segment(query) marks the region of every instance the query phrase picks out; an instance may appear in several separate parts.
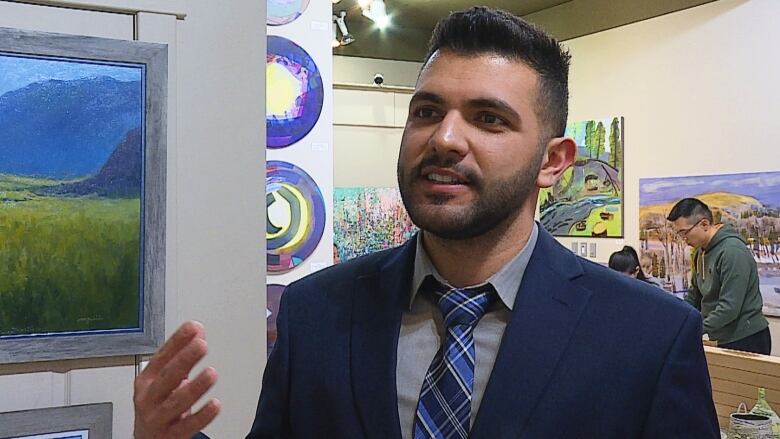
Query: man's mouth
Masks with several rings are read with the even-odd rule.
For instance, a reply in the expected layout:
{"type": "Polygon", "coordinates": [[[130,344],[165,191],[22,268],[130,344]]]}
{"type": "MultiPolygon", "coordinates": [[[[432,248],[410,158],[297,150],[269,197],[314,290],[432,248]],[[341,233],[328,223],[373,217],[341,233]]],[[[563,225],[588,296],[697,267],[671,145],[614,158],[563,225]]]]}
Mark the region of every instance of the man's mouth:
{"type": "Polygon", "coordinates": [[[449,185],[467,185],[471,182],[469,178],[449,167],[427,166],[421,169],[420,175],[425,180],[436,184],[449,185]]]}
{"type": "Polygon", "coordinates": [[[429,181],[446,184],[464,184],[465,182],[458,178],[451,175],[448,175],[436,173],[429,173],[425,178],[429,181]]]}

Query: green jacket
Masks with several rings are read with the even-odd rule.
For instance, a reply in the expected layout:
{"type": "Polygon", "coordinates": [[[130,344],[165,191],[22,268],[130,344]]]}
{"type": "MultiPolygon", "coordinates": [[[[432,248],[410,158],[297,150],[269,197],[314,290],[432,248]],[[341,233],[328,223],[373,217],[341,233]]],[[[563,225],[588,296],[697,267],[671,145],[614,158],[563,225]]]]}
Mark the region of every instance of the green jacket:
{"type": "Polygon", "coordinates": [[[759,281],[756,263],[745,242],[733,227],[724,224],[716,233],[706,248],[695,251],[691,285],[684,299],[702,312],[703,320],[703,328],[711,340],[717,340],[720,344],[733,342],[750,336],[768,327],[768,323],[762,312],[763,302],[759,287],[759,281]]]}

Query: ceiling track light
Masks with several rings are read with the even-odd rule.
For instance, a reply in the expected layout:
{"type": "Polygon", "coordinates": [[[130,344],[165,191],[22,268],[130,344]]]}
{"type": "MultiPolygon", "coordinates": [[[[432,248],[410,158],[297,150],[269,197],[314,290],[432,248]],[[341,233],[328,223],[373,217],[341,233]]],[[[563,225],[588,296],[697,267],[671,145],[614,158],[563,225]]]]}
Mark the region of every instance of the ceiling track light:
{"type": "Polygon", "coordinates": [[[337,21],[336,23],[337,17],[333,14],[332,21],[332,35],[333,35],[331,44],[333,48],[339,47],[341,44],[340,40],[338,39],[337,28],[337,21]]]}
{"type": "MultiPolygon", "coordinates": [[[[345,10],[340,11],[338,16],[334,16],[335,21],[342,36],[340,41],[340,45],[347,45],[352,43],[356,40],[353,35],[349,33],[345,20],[347,13],[345,10]]],[[[336,35],[334,30],[334,40],[336,35]]]]}

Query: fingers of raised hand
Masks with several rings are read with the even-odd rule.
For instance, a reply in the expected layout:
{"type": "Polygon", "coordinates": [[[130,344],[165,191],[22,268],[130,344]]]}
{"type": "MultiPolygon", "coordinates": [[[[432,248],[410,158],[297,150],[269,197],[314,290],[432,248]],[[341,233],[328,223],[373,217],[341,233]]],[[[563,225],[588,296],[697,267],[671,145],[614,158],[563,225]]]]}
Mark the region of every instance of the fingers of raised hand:
{"type": "Polygon", "coordinates": [[[164,437],[177,438],[190,438],[209,424],[219,413],[221,409],[221,404],[219,400],[211,399],[199,410],[193,414],[188,416],[171,426],[170,431],[170,435],[164,437]]]}
{"type": "Polygon", "coordinates": [[[183,419],[189,416],[192,406],[215,384],[217,377],[216,371],[210,367],[205,369],[193,380],[188,382],[174,391],[159,407],[159,411],[166,413],[166,420],[169,422],[175,419],[183,419]]]}
{"type": "MultiPolygon", "coordinates": [[[[185,426],[182,431],[189,431],[186,426],[191,425],[200,426],[199,418],[209,422],[213,417],[208,415],[210,409],[206,408],[206,414],[194,415],[190,413],[193,404],[207,392],[217,380],[217,374],[213,368],[206,368],[196,378],[184,384],[171,393],[166,399],[152,409],[144,412],[137,412],[141,417],[140,421],[149,431],[170,431],[180,424],[185,426]],[[189,419],[195,416],[194,420],[189,419]]],[[[171,437],[180,437],[171,433],[171,437]]],[[[199,430],[194,430],[189,437],[199,430]]]]}
{"type": "Polygon", "coordinates": [[[181,385],[182,381],[187,378],[194,365],[202,359],[207,354],[207,346],[205,340],[196,337],[190,340],[191,341],[163,366],[158,375],[153,377],[145,390],[145,398],[146,402],[155,405],[167,399],[174,390],[181,385]]]}
{"type": "Polygon", "coordinates": [[[201,323],[194,321],[185,321],[177,330],[166,342],[150,360],[148,365],[140,375],[156,375],[183,349],[188,346],[192,339],[197,338],[205,339],[205,329],[201,323]]]}
{"type": "Polygon", "coordinates": [[[155,425],[145,420],[139,420],[137,415],[135,424],[134,435],[135,439],[190,439],[197,433],[205,428],[219,413],[221,409],[221,404],[219,400],[211,399],[199,410],[193,414],[188,415],[169,423],[163,424],[155,425]]]}

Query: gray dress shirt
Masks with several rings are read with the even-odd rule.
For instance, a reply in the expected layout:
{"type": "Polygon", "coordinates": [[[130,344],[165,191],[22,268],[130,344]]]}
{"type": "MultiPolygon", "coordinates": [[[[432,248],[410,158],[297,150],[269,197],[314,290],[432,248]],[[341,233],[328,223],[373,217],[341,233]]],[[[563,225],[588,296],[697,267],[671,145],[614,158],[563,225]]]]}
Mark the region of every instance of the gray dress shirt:
{"type": "MultiPolygon", "coordinates": [[[[424,378],[430,365],[444,338],[445,328],[442,315],[435,301],[430,294],[417,294],[426,276],[433,275],[441,284],[450,285],[436,270],[423,247],[421,232],[418,236],[414,267],[410,305],[402,316],[398,346],[396,376],[399,418],[403,439],[412,439],[417,405],[424,378]]],[[[485,282],[493,285],[499,297],[478,323],[474,331],[476,355],[475,376],[470,423],[474,422],[497,355],[505,328],[510,320],[515,298],[538,237],[538,226],[535,222],[526,246],[509,262],[485,282]]]]}

